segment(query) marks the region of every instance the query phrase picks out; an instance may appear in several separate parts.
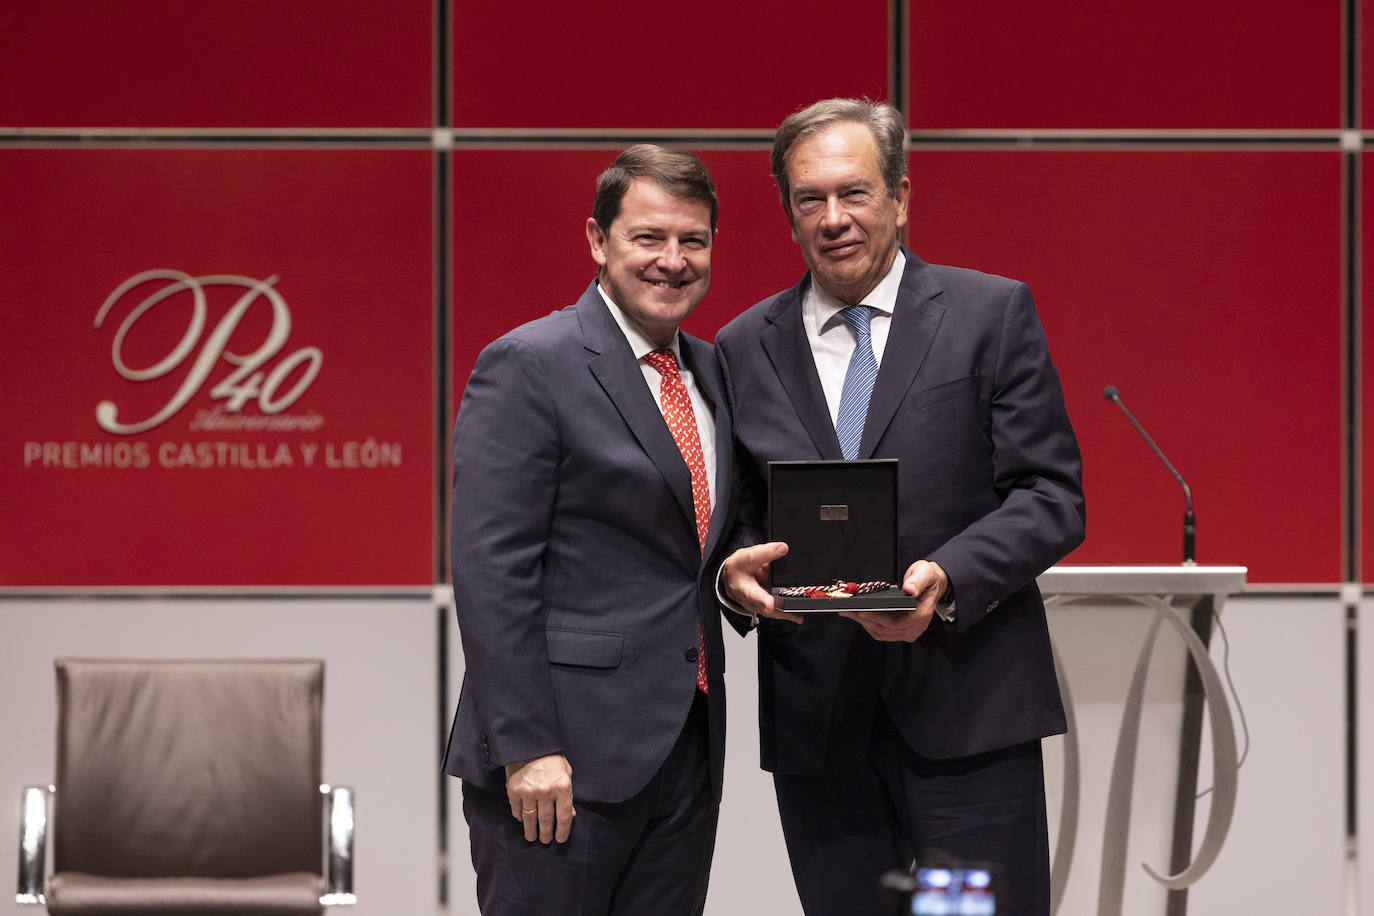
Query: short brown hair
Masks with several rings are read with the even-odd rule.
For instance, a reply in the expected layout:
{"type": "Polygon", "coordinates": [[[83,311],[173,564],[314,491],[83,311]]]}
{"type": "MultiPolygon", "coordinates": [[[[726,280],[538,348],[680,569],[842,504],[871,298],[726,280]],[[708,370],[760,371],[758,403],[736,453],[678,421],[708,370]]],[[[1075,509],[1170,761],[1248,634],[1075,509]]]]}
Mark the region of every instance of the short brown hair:
{"type": "Polygon", "coordinates": [[[840,122],[856,122],[868,127],[876,143],[880,170],[889,196],[896,197],[902,178],[908,174],[905,152],[905,119],[901,112],[889,104],[865,99],[833,98],[816,102],[795,112],[784,120],[776,132],[770,158],[771,171],[778,188],[782,206],[791,222],[790,188],[786,170],[788,157],[798,141],[840,122]]]}
{"type": "Polygon", "coordinates": [[[693,153],[644,143],[627,147],[598,178],[594,198],[592,217],[603,232],[609,232],[611,223],[619,213],[623,198],[633,181],[640,178],[651,180],[673,196],[706,203],[710,211],[710,226],[712,233],[716,229],[718,205],[715,183],[704,163],[693,153]]]}

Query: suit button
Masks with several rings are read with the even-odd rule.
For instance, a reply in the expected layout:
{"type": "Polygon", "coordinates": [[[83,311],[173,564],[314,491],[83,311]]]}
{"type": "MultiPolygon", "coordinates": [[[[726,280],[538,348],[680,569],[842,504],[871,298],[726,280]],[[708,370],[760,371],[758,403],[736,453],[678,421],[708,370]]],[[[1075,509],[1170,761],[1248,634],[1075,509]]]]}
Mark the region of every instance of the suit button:
{"type": "Polygon", "coordinates": [[[685,660],[689,662],[696,662],[698,659],[698,651],[697,647],[691,647],[686,650],[684,654],[685,660]]]}

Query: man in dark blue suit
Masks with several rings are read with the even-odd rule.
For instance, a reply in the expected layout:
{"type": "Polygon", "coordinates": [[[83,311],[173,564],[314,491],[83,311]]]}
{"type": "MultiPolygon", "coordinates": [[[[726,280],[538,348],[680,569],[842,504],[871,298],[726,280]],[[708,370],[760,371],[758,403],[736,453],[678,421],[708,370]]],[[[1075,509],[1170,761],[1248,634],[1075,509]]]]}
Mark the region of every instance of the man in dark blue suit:
{"type": "Polygon", "coordinates": [[[817,103],[784,120],[774,140],[772,168],[792,232],[809,270],[798,285],[756,304],[718,333],[717,346],[733,400],[742,484],[741,547],[722,567],[723,595],[759,623],[762,763],[774,776],[781,820],[800,897],[807,915],[879,913],[875,890],[882,871],[932,859],[994,865],[999,879],[998,915],[1049,912],[1049,863],[1040,739],[1066,728],[1036,576],[1072,550],[1085,536],[1080,456],[1029,288],[1010,279],[923,262],[901,244],[910,193],[901,113],[883,104],[837,98],[817,103]],[[898,551],[904,592],[917,597],[915,610],[811,616],[801,625],[782,619],[765,587],[769,564],[788,548],[764,541],[761,498],[768,460],[897,458],[899,463],[898,551]]]}
{"type": "Polygon", "coordinates": [[[447,773],[460,777],[483,914],[697,914],[703,910],[717,821],[724,749],[724,657],[714,579],[734,513],[732,427],[712,347],[677,330],[707,291],[717,211],[715,186],[703,163],[690,153],[639,144],[625,151],[599,179],[586,234],[599,274],[575,304],[518,328],[484,348],[468,381],[455,424],[451,540],[453,585],[467,671],[444,763],[447,773]]]}

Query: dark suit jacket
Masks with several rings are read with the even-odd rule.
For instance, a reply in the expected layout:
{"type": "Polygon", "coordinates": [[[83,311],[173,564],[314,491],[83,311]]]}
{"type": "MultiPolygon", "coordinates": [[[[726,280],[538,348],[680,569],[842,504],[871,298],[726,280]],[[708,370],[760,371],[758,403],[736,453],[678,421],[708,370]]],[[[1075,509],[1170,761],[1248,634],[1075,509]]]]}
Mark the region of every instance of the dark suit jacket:
{"type": "Polygon", "coordinates": [[[716,435],[715,505],[704,560],[697,539],[690,475],[626,341],[593,283],[575,304],[510,332],[483,349],[467,384],[455,425],[451,531],[452,579],[467,671],[444,763],[448,773],[493,789],[504,786],[503,764],[561,751],[572,764],[574,799],[621,802],[645,786],[669,753],[686,720],[696,689],[698,631],[703,626],[707,656],[713,784],[719,798],[724,741],[724,656],[713,575],[733,516],[732,428],[719,369],[710,345],[681,334],[683,357],[703,395],[713,404],[716,435]]]}
{"type": "MultiPolygon", "coordinates": [[[[962,269],[926,264],[904,249],[907,260],[858,458],[899,458],[899,576],[915,559],[932,559],[946,571],[957,595],[957,623],[936,620],[914,644],[879,644],[852,621],[824,614],[799,625],[765,619],[759,633],[762,756],[764,768],[791,774],[818,774],[859,761],[880,698],[910,748],[932,759],[966,756],[1062,732],[1065,726],[1042,602],[1034,578],[1080,543],[1085,533],[1081,462],[1059,383],[1028,287],[1016,281],[962,269]]],[[[765,540],[761,494],[768,461],[842,458],[804,329],[801,304],[809,273],[797,286],[756,304],[720,331],[716,342],[733,400],[742,494],[740,543],[765,540]]]]}

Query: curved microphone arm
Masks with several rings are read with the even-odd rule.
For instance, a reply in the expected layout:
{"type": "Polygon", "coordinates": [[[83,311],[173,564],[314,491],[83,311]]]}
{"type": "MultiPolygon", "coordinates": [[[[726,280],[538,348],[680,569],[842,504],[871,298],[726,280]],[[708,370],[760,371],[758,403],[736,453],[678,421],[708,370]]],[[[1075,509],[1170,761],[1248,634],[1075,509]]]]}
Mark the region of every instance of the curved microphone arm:
{"type": "Polygon", "coordinates": [[[1182,477],[1142,426],[1134,417],[1121,400],[1119,391],[1115,386],[1109,385],[1104,388],[1104,397],[1117,406],[1135,428],[1181,486],[1184,492],[1186,507],[1184,522],[1184,555],[1183,562],[1186,566],[1195,564],[1195,517],[1190,489],[1182,477]]]}

